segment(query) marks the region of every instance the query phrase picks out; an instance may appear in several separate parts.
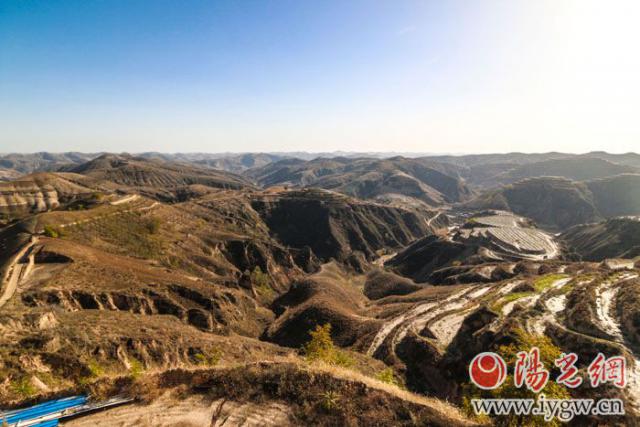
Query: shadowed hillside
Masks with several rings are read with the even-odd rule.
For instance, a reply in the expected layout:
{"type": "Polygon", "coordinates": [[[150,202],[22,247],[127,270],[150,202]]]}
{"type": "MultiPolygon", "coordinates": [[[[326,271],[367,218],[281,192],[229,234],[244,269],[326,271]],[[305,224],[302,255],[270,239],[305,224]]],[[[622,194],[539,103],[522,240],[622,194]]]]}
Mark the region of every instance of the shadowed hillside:
{"type": "Polygon", "coordinates": [[[603,222],[575,226],[561,235],[561,239],[565,241],[570,251],[579,255],[582,259],[590,261],[598,261],[607,258],[632,258],[640,256],[640,221],[636,218],[614,218],[603,222]]]}
{"type": "Polygon", "coordinates": [[[563,178],[546,177],[528,179],[482,195],[467,204],[470,209],[496,209],[509,210],[515,213],[532,219],[542,225],[554,228],[566,228],[577,224],[596,221],[602,218],[596,208],[593,195],[586,185],[563,178]]]}

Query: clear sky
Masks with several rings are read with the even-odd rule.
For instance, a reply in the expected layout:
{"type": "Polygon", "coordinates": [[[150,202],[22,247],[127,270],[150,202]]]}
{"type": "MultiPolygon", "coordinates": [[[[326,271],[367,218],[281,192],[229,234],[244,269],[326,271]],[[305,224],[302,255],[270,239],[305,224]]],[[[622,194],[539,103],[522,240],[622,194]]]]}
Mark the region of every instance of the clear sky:
{"type": "Polygon", "coordinates": [[[233,0],[0,0],[0,152],[65,151],[149,151],[182,152],[304,151],[523,152],[607,150],[613,152],[640,151],[640,1],[542,0],[415,1],[393,0],[233,0]]]}

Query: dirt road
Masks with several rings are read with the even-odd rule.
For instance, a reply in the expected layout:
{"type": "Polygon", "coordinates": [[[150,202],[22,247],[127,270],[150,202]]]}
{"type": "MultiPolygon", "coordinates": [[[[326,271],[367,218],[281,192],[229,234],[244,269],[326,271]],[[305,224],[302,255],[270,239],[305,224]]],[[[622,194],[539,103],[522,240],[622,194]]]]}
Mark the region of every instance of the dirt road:
{"type": "Polygon", "coordinates": [[[28,251],[38,242],[38,236],[32,236],[30,242],[26,245],[14,256],[9,264],[5,275],[0,285],[0,309],[4,306],[8,300],[12,298],[16,290],[20,280],[26,273],[30,272],[33,266],[33,257],[29,257],[29,261],[26,263],[20,263],[20,262],[28,251]]]}

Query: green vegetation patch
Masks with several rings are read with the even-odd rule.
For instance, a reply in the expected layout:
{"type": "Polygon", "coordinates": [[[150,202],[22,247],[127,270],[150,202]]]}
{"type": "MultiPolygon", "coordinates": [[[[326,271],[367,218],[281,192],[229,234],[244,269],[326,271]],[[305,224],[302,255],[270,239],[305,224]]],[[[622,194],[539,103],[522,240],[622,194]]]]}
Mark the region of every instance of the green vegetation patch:
{"type": "Polygon", "coordinates": [[[567,278],[569,276],[562,274],[550,274],[542,277],[536,280],[533,285],[537,293],[541,293],[542,292],[559,280],[567,278]]]}
{"type": "Polygon", "coordinates": [[[403,388],[402,381],[399,380],[394,371],[390,366],[381,371],[376,374],[375,378],[380,381],[389,384],[403,388]]]}
{"type": "Polygon", "coordinates": [[[273,298],[274,292],[271,286],[271,280],[270,276],[266,273],[264,273],[260,267],[256,266],[250,275],[252,284],[253,284],[257,293],[262,296],[266,298],[273,298]]]}
{"type": "Polygon", "coordinates": [[[506,296],[500,298],[490,307],[493,311],[497,312],[501,312],[503,307],[508,303],[514,301],[527,297],[535,295],[535,292],[529,291],[527,292],[519,292],[507,294],[506,296]]]}
{"type": "Polygon", "coordinates": [[[321,361],[328,364],[345,367],[350,367],[354,365],[354,360],[345,352],[335,346],[331,337],[331,324],[328,323],[316,326],[314,330],[309,333],[311,337],[310,341],[303,345],[302,352],[306,359],[310,361],[321,361]]]}
{"type": "Polygon", "coordinates": [[[27,376],[22,377],[22,378],[11,381],[10,386],[11,390],[16,394],[22,398],[28,398],[36,394],[36,389],[31,383],[30,378],[27,376]]]}
{"type": "Polygon", "coordinates": [[[44,235],[47,237],[53,238],[57,238],[61,236],[61,233],[59,229],[50,225],[46,225],[45,227],[44,225],[44,235]]]}
{"type": "Polygon", "coordinates": [[[197,364],[212,367],[217,365],[220,361],[223,355],[222,351],[218,349],[213,350],[206,353],[199,353],[195,354],[194,358],[197,364]]]}
{"type": "Polygon", "coordinates": [[[129,360],[130,367],[129,368],[129,375],[130,375],[132,379],[138,379],[143,374],[145,369],[143,363],[138,360],[135,358],[131,357],[129,360]]]}
{"type": "Polygon", "coordinates": [[[543,292],[559,280],[569,277],[569,276],[562,274],[551,274],[538,278],[533,284],[535,291],[529,291],[510,293],[496,300],[490,307],[490,309],[496,312],[500,312],[507,303],[538,294],[543,292]]]}

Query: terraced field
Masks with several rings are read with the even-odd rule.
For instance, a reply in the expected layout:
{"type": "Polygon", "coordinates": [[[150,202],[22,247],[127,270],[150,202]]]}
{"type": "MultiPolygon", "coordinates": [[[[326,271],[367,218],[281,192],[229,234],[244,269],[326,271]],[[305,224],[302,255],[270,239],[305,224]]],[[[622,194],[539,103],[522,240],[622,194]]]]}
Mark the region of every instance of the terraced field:
{"type": "MultiPolygon", "coordinates": [[[[416,361],[408,355],[409,348],[415,349],[419,344],[430,355],[427,363],[435,364],[435,371],[444,370],[454,362],[465,364],[466,347],[487,350],[487,341],[479,348],[477,342],[468,342],[469,327],[484,315],[485,321],[472,332],[475,340],[495,339],[515,327],[520,333],[534,337],[550,336],[560,350],[578,353],[583,368],[591,361],[597,352],[603,352],[606,356],[623,355],[627,358],[629,386],[618,394],[628,402],[628,411],[638,411],[640,407],[640,331],[631,319],[630,313],[639,303],[640,280],[636,271],[614,272],[603,270],[595,274],[561,274],[562,267],[557,272],[533,279],[520,279],[487,285],[471,285],[417,292],[400,298],[381,300],[377,305],[384,323],[370,341],[367,353],[390,364],[403,367],[409,375],[426,375],[414,366],[416,361]],[[398,313],[388,317],[384,313],[398,313]]],[[[438,382],[450,381],[453,388],[456,379],[445,375],[438,382]]]]}
{"type": "Polygon", "coordinates": [[[501,214],[497,215],[493,215],[477,217],[472,218],[473,221],[478,224],[493,227],[517,227],[521,223],[523,219],[519,217],[509,214],[501,214]]]}
{"type": "Polygon", "coordinates": [[[555,242],[553,236],[541,230],[527,226],[527,222],[524,218],[505,213],[500,213],[493,215],[474,217],[465,224],[458,232],[461,239],[478,241],[490,249],[500,252],[512,257],[535,260],[552,259],[559,255],[559,247],[555,242]]]}
{"type": "Polygon", "coordinates": [[[489,235],[494,238],[497,244],[512,247],[514,251],[522,252],[532,254],[546,255],[547,257],[551,257],[556,253],[557,249],[550,236],[545,233],[532,229],[526,229],[515,227],[501,227],[499,228],[493,227],[488,229],[489,235]]]}

